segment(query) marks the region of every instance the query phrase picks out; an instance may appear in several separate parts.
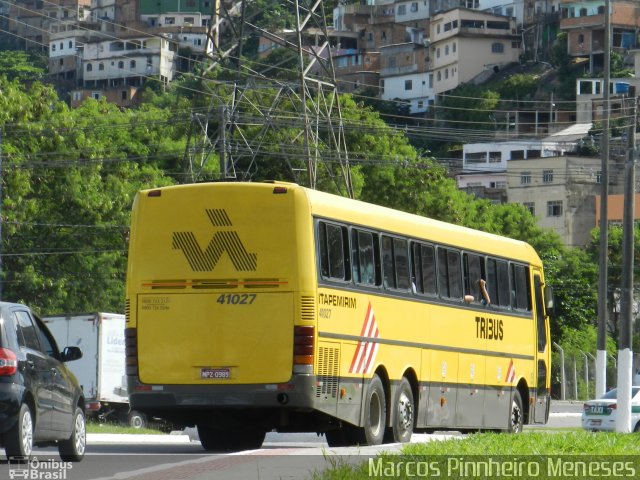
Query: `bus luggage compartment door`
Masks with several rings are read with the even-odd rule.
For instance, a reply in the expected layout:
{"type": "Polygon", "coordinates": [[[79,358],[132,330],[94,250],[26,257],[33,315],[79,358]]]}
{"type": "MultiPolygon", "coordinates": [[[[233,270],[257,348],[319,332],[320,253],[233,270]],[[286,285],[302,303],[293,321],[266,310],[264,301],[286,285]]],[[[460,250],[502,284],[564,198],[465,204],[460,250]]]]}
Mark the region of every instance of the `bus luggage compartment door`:
{"type": "Polygon", "coordinates": [[[138,359],[140,380],[145,383],[160,384],[236,384],[275,383],[288,381],[292,373],[293,347],[293,294],[285,292],[279,293],[209,293],[142,294],[138,299],[138,359]]]}

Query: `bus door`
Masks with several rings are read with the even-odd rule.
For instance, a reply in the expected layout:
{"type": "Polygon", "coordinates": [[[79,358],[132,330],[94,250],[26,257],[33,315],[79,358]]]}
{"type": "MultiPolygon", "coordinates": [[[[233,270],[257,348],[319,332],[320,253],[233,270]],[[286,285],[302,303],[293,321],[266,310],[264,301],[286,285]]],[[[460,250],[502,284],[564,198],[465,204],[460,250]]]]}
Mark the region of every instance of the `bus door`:
{"type": "Polygon", "coordinates": [[[550,397],[548,387],[547,389],[549,366],[549,347],[547,318],[545,311],[541,275],[539,271],[534,270],[535,317],[537,342],[536,343],[536,353],[537,375],[536,390],[533,417],[535,423],[546,423],[548,417],[550,397]]]}

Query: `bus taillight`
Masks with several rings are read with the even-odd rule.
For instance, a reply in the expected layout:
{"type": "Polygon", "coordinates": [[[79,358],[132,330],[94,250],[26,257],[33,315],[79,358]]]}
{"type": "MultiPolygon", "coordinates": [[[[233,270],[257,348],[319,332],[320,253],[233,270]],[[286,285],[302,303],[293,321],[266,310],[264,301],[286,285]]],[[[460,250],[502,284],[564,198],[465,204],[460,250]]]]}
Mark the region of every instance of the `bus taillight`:
{"type": "Polygon", "coordinates": [[[138,358],[137,339],[136,328],[125,328],[125,371],[127,375],[138,375],[138,358]]]}
{"type": "Polygon", "coordinates": [[[293,373],[303,373],[308,374],[313,373],[314,352],[315,334],[315,327],[311,326],[294,326],[293,366],[293,373]]]}

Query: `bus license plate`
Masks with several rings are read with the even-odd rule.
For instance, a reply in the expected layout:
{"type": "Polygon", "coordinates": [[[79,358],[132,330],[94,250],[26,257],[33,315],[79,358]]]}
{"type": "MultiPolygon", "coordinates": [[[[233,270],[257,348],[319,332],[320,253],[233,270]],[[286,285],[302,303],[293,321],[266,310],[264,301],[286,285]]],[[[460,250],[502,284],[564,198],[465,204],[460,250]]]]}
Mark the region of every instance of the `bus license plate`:
{"type": "Polygon", "coordinates": [[[230,379],[230,368],[201,368],[201,379],[230,379]]]}

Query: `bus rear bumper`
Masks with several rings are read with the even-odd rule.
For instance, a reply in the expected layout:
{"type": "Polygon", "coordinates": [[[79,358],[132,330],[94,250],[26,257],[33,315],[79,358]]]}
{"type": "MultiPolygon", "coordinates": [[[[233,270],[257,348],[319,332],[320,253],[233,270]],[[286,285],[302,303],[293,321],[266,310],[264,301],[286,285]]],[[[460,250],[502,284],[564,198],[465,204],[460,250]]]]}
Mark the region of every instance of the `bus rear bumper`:
{"type": "Polygon", "coordinates": [[[129,376],[129,400],[132,409],[141,410],[148,410],[182,408],[229,408],[258,407],[271,408],[278,407],[301,408],[313,408],[316,389],[317,379],[315,375],[293,375],[289,382],[274,384],[244,385],[153,385],[143,384],[135,377],[129,376]]]}

